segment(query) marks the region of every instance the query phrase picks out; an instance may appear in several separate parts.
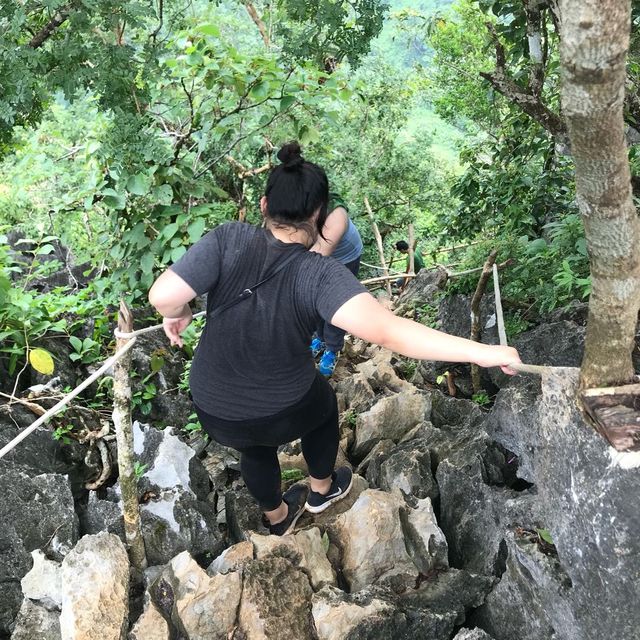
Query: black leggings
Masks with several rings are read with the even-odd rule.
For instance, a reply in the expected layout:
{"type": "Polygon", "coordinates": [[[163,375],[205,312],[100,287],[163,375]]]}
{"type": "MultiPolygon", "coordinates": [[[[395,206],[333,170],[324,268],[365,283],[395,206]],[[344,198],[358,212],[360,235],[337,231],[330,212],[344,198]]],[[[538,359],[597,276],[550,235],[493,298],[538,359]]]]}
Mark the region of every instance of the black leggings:
{"type": "Polygon", "coordinates": [[[281,482],[281,472],[277,454],[279,445],[301,438],[302,451],[311,476],[320,479],[329,477],[333,471],[338,449],[339,436],[337,402],[334,391],[322,376],[317,375],[310,389],[301,400],[294,405],[273,416],[256,420],[236,421],[227,421],[216,418],[196,407],[196,411],[203,428],[214,440],[241,452],[241,473],[247,487],[263,511],[270,511],[279,507],[282,501],[281,482]]]}

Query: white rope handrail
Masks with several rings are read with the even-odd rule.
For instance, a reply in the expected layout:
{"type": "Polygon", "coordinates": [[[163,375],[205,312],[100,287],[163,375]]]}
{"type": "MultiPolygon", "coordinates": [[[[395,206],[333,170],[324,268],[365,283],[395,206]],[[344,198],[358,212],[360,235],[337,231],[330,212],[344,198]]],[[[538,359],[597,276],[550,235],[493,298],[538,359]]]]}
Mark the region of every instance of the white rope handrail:
{"type": "MultiPolygon", "coordinates": [[[[161,323],[152,326],[130,332],[121,332],[116,328],[114,332],[114,336],[119,339],[131,339],[144,334],[163,328],[163,324],[161,323]]],[[[203,311],[197,313],[193,315],[193,319],[201,317],[205,315],[207,311],[203,311]]]]}

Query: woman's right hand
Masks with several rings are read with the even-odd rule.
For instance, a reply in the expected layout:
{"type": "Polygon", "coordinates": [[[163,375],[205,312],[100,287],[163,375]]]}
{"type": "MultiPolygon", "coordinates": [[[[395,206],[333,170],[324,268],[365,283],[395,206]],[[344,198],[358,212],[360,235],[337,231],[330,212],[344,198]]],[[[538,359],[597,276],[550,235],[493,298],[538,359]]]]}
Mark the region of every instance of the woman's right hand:
{"type": "Polygon", "coordinates": [[[181,316],[174,318],[163,317],[163,329],[170,341],[171,345],[183,346],[183,341],[180,334],[181,334],[185,331],[192,321],[193,317],[189,305],[185,305],[184,313],[181,316]]]}
{"type": "Polygon", "coordinates": [[[511,375],[518,373],[508,365],[522,363],[517,350],[513,347],[497,345],[482,345],[482,349],[479,353],[477,358],[474,359],[476,364],[483,367],[492,367],[499,366],[504,373],[511,375]]]}

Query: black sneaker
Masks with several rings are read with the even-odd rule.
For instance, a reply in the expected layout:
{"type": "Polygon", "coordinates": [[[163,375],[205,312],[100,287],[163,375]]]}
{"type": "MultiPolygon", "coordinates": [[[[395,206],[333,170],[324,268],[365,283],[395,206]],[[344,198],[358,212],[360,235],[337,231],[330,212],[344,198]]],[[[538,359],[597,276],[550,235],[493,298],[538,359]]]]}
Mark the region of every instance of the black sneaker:
{"type": "Polygon", "coordinates": [[[294,485],[283,494],[283,501],[288,505],[288,515],[282,522],[268,526],[271,535],[283,536],[292,532],[296,525],[297,521],[304,511],[308,488],[306,485],[298,483],[294,485]]]}
{"type": "Polygon", "coordinates": [[[307,511],[316,514],[322,512],[332,504],[344,498],[349,492],[352,486],[353,475],[352,470],[345,466],[336,469],[332,474],[332,482],[329,491],[325,495],[310,490],[307,499],[305,507],[307,511]]]}

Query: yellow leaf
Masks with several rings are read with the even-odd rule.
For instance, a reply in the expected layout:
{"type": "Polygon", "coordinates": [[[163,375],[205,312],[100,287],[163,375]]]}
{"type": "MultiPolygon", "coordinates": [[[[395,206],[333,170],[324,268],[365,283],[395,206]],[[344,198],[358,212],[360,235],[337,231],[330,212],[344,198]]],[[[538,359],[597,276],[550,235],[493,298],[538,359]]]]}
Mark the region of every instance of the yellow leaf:
{"type": "Polygon", "coordinates": [[[38,348],[30,350],[29,354],[29,362],[35,370],[45,375],[51,375],[54,371],[54,362],[50,353],[43,349],[38,348]]]}

